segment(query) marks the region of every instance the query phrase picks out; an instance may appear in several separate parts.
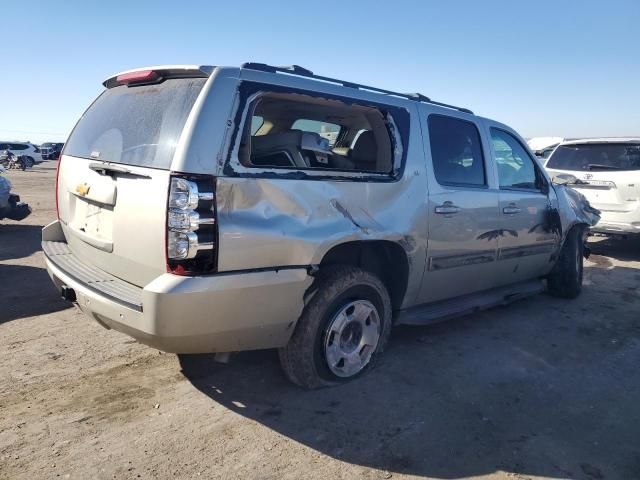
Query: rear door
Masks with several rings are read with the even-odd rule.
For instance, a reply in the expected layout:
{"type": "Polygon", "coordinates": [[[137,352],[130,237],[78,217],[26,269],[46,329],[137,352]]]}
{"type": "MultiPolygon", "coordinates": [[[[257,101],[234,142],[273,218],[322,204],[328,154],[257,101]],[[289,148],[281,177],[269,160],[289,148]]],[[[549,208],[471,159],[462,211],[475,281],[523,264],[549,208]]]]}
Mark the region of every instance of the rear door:
{"type": "Polygon", "coordinates": [[[498,195],[487,167],[490,160],[488,146],[483,142],[479,127],[474,121],[452,115],[430,114],[427,119],[425,129],[429,136],[425,141],[427,152],[427,172],[429,185],[428,212],[428,260],[419,298],[422,303],[431,302],[459,296],[491,288],[500,282],[495,271],[500,223],[498,212],[498,195]]]}
{"type": "Polygon", "coordinates": [[[71,249],[80,259],[133,284],[143,286],[165,270],[166,206],[172,160],[188,116],[207,78],[168,78],[158,83],[138,85],[132,83],[115,85],[105,90],[83,115],[70,136],[60,161],[57,194],[60,221],[71,249]]]}
{"type": "Polygon", "coordinates": [[[518,138],[511,133],[500,128],[490,127],[490,132],[499,186],[499,205],[502,233],[499,238],[499,265],[504,277],[510,279],[510,282],[528,280],[547,273],[550,267],[550,260],[558,241],[558,233],[549,231],[547,218],[550,206],[548,195],[549,185],[540,168],[518,138]]]}

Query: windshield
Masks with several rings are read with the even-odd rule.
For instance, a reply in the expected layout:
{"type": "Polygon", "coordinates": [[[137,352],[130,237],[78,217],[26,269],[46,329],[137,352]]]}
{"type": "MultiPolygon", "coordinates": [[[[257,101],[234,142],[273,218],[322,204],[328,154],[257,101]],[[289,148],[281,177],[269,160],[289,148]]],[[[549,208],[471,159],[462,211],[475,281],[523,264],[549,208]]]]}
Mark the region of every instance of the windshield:
{"type": "Polygon", "coordinates": [[[546,168],[579,171],[599,171],[640,170],[640,143],[594,143],[592,144],[578,144],[562,145],[557,148],[551,156],[546,166],[546,168]]]}
{"type": "Polygon", "coordinates": [[[129,87],[124,85],[105,90],[84,114],[73,131],[65,147],[64,154],[83,158],[165,169],[169,169],[174,151],[189,113],[206,79],[202,78],[169,79],[159,84],[129,87]]]}

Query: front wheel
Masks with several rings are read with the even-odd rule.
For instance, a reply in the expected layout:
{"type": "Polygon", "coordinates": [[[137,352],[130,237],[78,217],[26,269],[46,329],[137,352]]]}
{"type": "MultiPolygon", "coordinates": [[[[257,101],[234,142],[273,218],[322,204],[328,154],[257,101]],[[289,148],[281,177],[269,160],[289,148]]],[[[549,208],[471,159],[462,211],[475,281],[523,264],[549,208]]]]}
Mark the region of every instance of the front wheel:
{"type": "Polygon", "coordinates": [[[391,302],[386,288],[379,278],[371,273],[352,266],[329,266],[321,270],[311,292],[310,298],[296,326],[292,337],[287,345],[279,351],[281,364],[286,375],[295,384],[310,389],[333,385],[350,380],[369,370],[388,340],[391,324],[391,302]]]}
{"type": "Polygon", "coordinates": [[[566,239],[553,270],[548,277],[548,290],[551,295],[563,298],[575,298],[580,294],[582,286],[583,274],[584,232],[584,228],[580,226],[576,226],[569,231],[566,239]]]}

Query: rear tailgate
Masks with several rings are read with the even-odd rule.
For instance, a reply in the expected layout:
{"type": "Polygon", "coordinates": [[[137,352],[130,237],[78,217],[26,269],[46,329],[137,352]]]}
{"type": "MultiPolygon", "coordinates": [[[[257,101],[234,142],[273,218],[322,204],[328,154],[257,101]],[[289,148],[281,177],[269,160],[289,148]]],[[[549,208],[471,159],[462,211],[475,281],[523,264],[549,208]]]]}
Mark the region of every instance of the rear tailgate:
{"type": "Polygon", "coordinates": [[[599,172],[591,174],[584,174],[577,176],[585,183],[580,185],[575,185],[574,188],[584,195],[594,207],[602,211],[625,212],[629,212],[637,209],[640,201],[640,171],[635,172],[599,172]]]}
{"type": "Polygon", "coordinates": [[[126,85],[114,78],[105,83],[109,88],[101,94],[79,121],[66,144],[60,161],[57,194],[59,216],[70,250],[81,260],[132,284],[142,287],[166,270],[165,250],[166,222],[166,210],[172,160],[188,116],[206,80],[205,75],[191,71],[179,78],[169,72],[158,71],[151,76],[142,72],[142,83],[135,83],[136,74],[128,74],[126,85]]]}
{"type": "Polygon", "coordinates": [[[59,216],[68,243],[73,253],[79,258],[117,277],[142,287],[165,270],[165,244],[166,206],[169,181],[169,171],[135,167],[128,167],[133,174],[100,174],[88,167],[101,163],[64,155],[60,164],[58,191],[59,216]]]}

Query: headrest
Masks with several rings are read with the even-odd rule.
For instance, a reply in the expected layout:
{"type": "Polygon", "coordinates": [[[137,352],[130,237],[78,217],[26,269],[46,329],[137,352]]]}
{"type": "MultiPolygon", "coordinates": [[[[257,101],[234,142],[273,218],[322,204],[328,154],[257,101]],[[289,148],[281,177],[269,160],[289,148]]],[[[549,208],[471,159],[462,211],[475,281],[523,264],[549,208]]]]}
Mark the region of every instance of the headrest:
{"type": "Polygon", "coordinates": [[[356,164],[364,163],[375,164],[377,159],[377,147],[374,133],[371,131],[365,131],[359,135],[352,151],[350,157],[356,164]]]}

